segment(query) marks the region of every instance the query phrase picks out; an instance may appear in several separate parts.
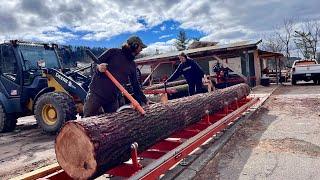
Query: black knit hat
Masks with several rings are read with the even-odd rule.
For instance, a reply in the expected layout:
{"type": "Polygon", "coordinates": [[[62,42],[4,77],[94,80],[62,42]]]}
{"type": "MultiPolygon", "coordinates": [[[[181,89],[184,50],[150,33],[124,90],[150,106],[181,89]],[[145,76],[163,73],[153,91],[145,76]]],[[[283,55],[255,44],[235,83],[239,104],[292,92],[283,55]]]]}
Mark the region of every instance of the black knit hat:
{"type": "Polygon", "coordinates": [[[146,48],[147,47],[138,36],[132,36],[128,38],[127,43],[130,45],[134,43],[135,43],[139,44],[142,48],[146,48]]]}

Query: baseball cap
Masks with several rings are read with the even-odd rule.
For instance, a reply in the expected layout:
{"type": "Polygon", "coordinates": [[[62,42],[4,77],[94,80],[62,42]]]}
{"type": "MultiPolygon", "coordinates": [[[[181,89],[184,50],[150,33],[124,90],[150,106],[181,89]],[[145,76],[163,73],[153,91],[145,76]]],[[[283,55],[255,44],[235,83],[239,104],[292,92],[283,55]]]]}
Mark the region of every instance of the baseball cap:
{"type": "Polygon", "coordinates": [[[140,45],[142,48],[146,48],[147,47],[138,36],[132,36],[128,38],[127,43],[130,44],[136,43],[140,45]]]}

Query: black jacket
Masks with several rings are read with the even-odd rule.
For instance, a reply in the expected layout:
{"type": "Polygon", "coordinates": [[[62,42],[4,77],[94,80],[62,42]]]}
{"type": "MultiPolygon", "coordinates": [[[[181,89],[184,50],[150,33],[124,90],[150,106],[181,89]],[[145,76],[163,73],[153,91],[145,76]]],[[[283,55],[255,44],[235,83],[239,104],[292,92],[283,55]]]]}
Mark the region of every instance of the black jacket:
{"type": "Polygon", "coordinates": [[[188,83],[193,82],[197,82],[201,81],[204,74],[203,70],[201,68],[194,60],[187,58],[186,62],[182,63],[180,63],[178,67],[172,75],[168,78],[167,82],[173,81],[180,77],[179,76],[183,75],[187,82],[188,83]]]}
{"type": "MultiPolygon", "coordinates": [[[[134,58],[135,58],[132,54],[130,50],[125,47],[121,49],[114,48],[106,51],[98,58],[98,64],[104,63],[108,64],[107,68],[110,73],[124,86],[130,82],[136,99],[140,103],[146,103],[147,100],[140,87],[137,78],[136,63],[135,65],[134,58]]],[[[93,76],[89,87],[89,91],[96,94],[105,100],[106,102],[111,103],[117,101],[120,94],[120,92],[116,86],[113,83],[105,74],[100,72],[96,70],[93,76]]]]}

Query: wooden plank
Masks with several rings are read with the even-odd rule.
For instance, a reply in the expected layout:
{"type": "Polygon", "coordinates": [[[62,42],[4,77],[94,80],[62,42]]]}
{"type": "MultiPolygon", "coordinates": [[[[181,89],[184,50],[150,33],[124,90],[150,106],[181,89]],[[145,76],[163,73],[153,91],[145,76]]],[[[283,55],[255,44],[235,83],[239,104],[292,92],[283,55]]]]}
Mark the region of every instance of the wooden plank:
{"type": "Polygon", "coordinates": [[[28,173],[22,175],[11,179],[12,180],[32,180],[44,177],[48,175],[56,172],[62,169],[57,162],[53,164],[49,165],[38,169],[28,173]]]}

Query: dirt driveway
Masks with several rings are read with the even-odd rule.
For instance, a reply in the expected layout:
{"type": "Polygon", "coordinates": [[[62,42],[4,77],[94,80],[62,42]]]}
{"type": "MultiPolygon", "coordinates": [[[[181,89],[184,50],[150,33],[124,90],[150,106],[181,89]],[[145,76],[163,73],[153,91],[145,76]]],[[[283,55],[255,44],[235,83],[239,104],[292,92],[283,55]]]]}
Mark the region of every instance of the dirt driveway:
{"type": "Polygon", "coordinates": [[[238,130],[218,155],[210,161],[204,169],[199,173],[195,179],[279,179],[320,179],[320,86],[315,86],[308,84],[302,84],[295,86],[287,85],[279,87],[255,116],[241,125],[238,130]]]}
{"type": "Polygon", "coordinates": [[[54,140],[55,136],[46,135],[41,132],[41,129],[38,129],[35,123],[35,120],[32,116],[18,119],[18,124],[16,130],[10,133],[4,133],[0,134],[0,174],[0,179],[5,179],[12,178],[35,169],[55,162],[54,144],[54,140]]]}

